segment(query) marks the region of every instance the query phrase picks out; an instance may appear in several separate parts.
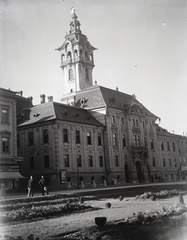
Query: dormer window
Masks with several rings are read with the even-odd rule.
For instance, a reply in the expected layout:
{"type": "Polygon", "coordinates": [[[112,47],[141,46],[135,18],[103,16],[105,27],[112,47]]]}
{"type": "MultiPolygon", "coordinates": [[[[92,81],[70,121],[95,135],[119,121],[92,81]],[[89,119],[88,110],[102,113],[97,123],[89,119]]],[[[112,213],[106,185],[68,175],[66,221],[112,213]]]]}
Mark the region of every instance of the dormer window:
{"type": "Polygon", "coordinates": [[[72,58],[70,50],[67,55],[69,60],[70,59],[72,58]]]}

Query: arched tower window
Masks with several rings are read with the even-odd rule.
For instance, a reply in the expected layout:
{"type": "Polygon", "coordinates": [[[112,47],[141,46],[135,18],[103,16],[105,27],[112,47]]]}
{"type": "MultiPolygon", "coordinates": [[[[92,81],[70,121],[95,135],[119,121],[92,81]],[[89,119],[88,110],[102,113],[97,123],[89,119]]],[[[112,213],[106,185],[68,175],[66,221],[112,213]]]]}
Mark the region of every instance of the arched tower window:
{"type": "Polygon", "coordinates": [[[90,61],[94,62],[93,61],[93,54],[90,54],[90,61]]]}
{"type": "Polygon", "coordinates": [[[89,73],[87,68],[85,69],[86,79],[89,79],[89,73]]]}
{"type": "Polygon", "coordinates": [[[67,55],[69,60],[70,58],[71,60],[72,56],[70,50],[67,55]]]}
{"type": "Polygon", "coordinates": [[[61,60],[63,63],[65,59],[65,55],[63,53],[61,56],[61,60]]]}
{"type": "Polygon", "coordinates": [[[77,57],[78,55],[78,53],[76,49],[74,52],[74,56],[77,57]]]}
{"type": "Polygon", "coordinates": [[[73,78],[73,72],[72,68],[70,68],[68,73],[69,77],[69,80],[72,80],[73,78]]]}

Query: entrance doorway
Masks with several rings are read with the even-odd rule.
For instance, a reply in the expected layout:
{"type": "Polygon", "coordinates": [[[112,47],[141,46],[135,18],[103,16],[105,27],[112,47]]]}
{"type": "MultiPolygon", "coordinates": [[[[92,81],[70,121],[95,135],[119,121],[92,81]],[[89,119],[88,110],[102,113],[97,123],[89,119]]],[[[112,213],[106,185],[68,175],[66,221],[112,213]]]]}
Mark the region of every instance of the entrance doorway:
{"type": "Polygon", "coordinates": [[[144,176],[142,172],[142,165],[140,161],[136,161],[136,168],[137,174],[137,178],[140,183],[143,182],[144,178],[144,176]]]}

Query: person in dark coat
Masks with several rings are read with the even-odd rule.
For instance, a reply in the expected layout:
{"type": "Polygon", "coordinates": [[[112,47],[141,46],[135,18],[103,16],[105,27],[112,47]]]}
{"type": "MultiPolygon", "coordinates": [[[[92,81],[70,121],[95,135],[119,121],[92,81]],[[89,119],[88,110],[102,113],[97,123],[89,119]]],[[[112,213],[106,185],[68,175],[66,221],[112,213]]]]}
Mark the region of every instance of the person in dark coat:
{"type": "Polygon", "coordinates": [[[34,188],[34,181],[32,176],[31,175],[27,183],[27,188],[28,192],[27,197],[28,197],[32,196],[33,198],[34,188]]]}
{"type": "Polygon", "coordinates": [[[39,184],[41,188],[42,192],[42,196],[46,195],[45,194],[46,191],[47,196],[49,194],[48,189],[48,183],[47,179],[42,176],[41,177],[41,178],[39,182],[39,184]]]}

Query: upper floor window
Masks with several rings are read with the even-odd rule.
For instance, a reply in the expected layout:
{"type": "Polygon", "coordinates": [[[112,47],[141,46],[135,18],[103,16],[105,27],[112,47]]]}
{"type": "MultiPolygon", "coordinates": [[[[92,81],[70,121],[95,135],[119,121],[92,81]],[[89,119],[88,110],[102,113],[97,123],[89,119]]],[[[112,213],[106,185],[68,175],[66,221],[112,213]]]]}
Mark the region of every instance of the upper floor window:
{"type": "Polygon", "coordinates": [[[147,140],[145,136],[144,139],[144,146],[147,147],[147,140]]]}
{"type": "Polygon", "coordinates": [[[163,167],[166,167],[165,157],[164,159],[163,157],[163,167]]]}
{"type": "Polygon", "coordinates": [[[155,161],[155,157],[153,157],[152,162],[154,168],[156,165],[155,161]]]}
{"type": "Polygon", "coordinates": [[[171,161],[171,159],[169,159],[169,167],[171,167],[172,166],[171,161]]]}
{"type": "Polygon", "coordinates": [[[88,60],[89,60],[88,53],[89,52],[85,51],[85,59],[88,60]]]}
{"type": "Polygon", "coordinates": [[[175,143],[173,141],[172,146],[173,144],[173,152],[175,152],[175,143]]]}
{"type": "Polygon", "coordinates": [[[5,153],[9,153],[9,147],[10,149],[9,144],[9,137],[8,136],[6,137],[2,137],[2,152],[5,153]]]}
{"type": "Polygon", "coordinates": [[[136,124],[135,119],[133,119],[133,125],[135,128],[136,124]]]}
{"type": "Polygon", "coordinates": [[[44,158],[44,166],[45,168],[49,168],[49,155],[45,155],[44,158]]]}
{"type": "Polygon", "coordinates": [[[117,146],[117,137],[116,133],[113,133],[113,146],[117,146]]]}
{"type": "Polygon", "coordinates": [[[126,147],[126,138],[125,134],[123,134],[122,139],[122,146],[125,147],[126,147]]]}
{"type": "Polygon", "coordinates": [[[93,159],[92,155],[89,155],[89,167],[93,167],[93,159]]]}
{"type": "Polygon", "coordinates": [[[178,160],[174,159],[174,166],[177,167],[177,161],[178,160]]]}
{"type": "Polygon", "coordinates": [[[115,124],[115,116],[112,116],[112,124],[115,124]]]}
{"type": "Polygon", "coordinates": [[[152,151],[154,148],[154,144],[153,139],[152,137],[150,141],[151,149],[152,151]]]}
{"type": "Polygon", "coordinates": [[[87,144],[90,145],[91,145],[91,132],[87,132],[87,144]]]}
{"type": "Polygon", "coordinates": [[[34,144],[34,136],[33,132],[29,132],[28,135],[28,146],[33,146],[34,144]]]}
{"type": "Polygon", "coordinates": [[[43,143],[46,144],[49,142],[48,135],[48,129],[44,129],[43,132],[43,143]]]}
{"type": "Polygon", "coordinates": [[[167,151],[170,151],[170,145],[168,141],[167,144],[167,151]]]}
{"type": "Polygon", "coordinates": [[[64,143],[68,143],[68,129],[64,128],[63,131],[63,139],[64,143]]]}
{"type": "Polygon", "coordinates": [[[10,123],[9,122],[9,108],[7,107],[1,107],[1,123],[6,124],[10,123]]]}
{"type": "Polygon", "coordinates": [[[134,135],[134,146],[140,146],[140,136],[138,135],[134,135]]]}
{"type": "Polygon", "coordinates": [[[103,167],[103,156],[99,156],[99,166],[102,167],[103,167]]]}
{"type": "Polygon", "coordinates": [[[80,130],[76,130],[76,144],[80,144],[80,130]]]}
{"type": "Polygon", "coordinates": [[[98,145],[101,146],[102,144],[102,142],[101,133],[98,133],[98,145]]]}
{"type": "Polygon", "coordinates": [[[124,125],[124,118],[122,116],[121,121],[122,125],[124,125]]]}
{"type": "Polygon", "coordinates": [[[69,156],[70,155],[66,154],[64,156],[65,167],[69,167],[70,166],[69,161],[69,156]]]}
{"type": "Polygon", "coordinates": [[[18,133],[17,135],[17,147],[19,150],[20,146],[20,137],[18,133]]]}
{"type": "Polygon", "coordinates": [[[77,155],[77,167],[82,167],[82,164],[81,155],[77,155]]]}
{"type": "Polygon", "coordinates": [[[161,141],[161,150],[164,151],[164,143],[165,142],[161,141]]]}

